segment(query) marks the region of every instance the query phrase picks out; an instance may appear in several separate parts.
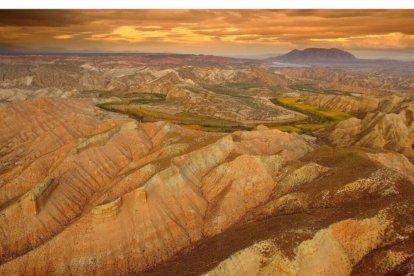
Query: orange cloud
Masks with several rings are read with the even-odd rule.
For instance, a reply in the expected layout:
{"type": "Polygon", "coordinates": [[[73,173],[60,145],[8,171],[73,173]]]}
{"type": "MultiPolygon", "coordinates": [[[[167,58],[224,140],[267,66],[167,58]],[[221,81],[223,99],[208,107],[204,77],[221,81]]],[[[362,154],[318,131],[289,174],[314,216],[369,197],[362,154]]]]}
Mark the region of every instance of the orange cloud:
{"type": "Polygon", "coordinates": [[[237,55],[255,55],[285,52],[294,48],[317,47],[335,47],[350,50],[362,50],[366,49],[407,51],[407,53],[414,53],[414,11],[410,10],[204,10],[84,10],[52,11],[45,10],[17,11],[0,11],[0,44],[41,49],[50,47],[71,50],[136,51],[158,51],[237,55]]]}
{"type": "Polygon", "coordinates": [[[74,34],[65,34],[61,35],[57,35],[53,37],[56,39],[64,39],[62,40],[74,38],[76,35],[74,34]]]}
{"type": "Polygon", "coordinates": [[[318,42],[331,44],[333,43],[341,47],[352,48],[375,48],[379,49],[386,48],[406,48],[414,46],[414,35],[408,35],[398,32],[383,34],[370,35],[352,36],[348,37],[328,38],[314,38],[308,39],[313,42],[318,42]]]}
{"type": "Polygon", "coordinates": [[[212,36],[200,34],[194,32],[190,29],[183,27],[176,27],[169,30],[163,30],[159,27],[149,26],[145,27],[125,26],[121,26],[116,28],[108,34],[92,34],[89,38],[85,38],[89,40],[114,41],[126,41],[132,43],[142,42],[149,41],[160,41],[180,43],[198,43],[202,42],[211,41],[212,36]]]}

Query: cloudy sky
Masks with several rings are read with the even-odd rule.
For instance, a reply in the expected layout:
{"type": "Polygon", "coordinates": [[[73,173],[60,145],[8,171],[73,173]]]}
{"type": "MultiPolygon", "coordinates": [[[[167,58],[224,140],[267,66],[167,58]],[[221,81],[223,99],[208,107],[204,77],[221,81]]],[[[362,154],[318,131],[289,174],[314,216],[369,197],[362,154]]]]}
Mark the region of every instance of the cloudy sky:
{"type": "Polygon", "coordinates": [[[226,10],[112,10],[8,11],[2,10],[0,14],[0,51],[12,50],[25,51],[75,51],[106,52],[110,51],[123,52],[163,52],[209,54],[232,56],[257,57],[283,53],[296,48],[301,49],[309,47],[333,47],[348,50],[359,57],[368,58],[387,58],[414,59],[414,11],[406,10],[226,10]]]}

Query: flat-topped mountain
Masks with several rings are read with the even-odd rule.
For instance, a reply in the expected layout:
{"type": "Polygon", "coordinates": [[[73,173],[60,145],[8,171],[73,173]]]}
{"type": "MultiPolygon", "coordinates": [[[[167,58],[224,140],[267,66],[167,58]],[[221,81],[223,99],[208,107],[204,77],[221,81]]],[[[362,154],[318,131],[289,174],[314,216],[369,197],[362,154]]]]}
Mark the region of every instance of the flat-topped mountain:
{"type": "Polygon", "coordinates": [[[334,48],[329,49],[321,48],[307,48],[303,50],[293,50],[286,54],[277,57],[271,58],[269,60],[278,62],[293,63],[341,63],[345,62],[347,63],[354,62],[358,60],[355,56],[350,53],[349,52],[334,48]]]}

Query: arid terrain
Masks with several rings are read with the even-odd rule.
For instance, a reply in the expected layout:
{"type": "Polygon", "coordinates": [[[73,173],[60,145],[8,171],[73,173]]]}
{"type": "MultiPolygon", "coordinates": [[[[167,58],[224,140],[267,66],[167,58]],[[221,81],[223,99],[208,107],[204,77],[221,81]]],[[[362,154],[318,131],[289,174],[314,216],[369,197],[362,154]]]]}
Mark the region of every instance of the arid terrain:
{"type": "Polygon", "coordinates": [[[347,52],[334,49],[307,49],[268,59],[242,59],[205,55],[150,54],[42,54],[0,55],[0,275],[410,275],[414,274],[414,63],[389,60],[362,60],[347,52]]]}

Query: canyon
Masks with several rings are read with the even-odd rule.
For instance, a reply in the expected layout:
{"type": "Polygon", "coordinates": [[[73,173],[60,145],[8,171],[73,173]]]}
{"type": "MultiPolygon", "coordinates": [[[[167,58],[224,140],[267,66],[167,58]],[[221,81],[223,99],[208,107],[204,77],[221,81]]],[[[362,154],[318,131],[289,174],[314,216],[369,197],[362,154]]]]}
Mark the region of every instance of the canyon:
{"type": "MultiPolygon", "coordinates": [[[[411,275],[414,271],[414,80],[410,62],[340,64],[341,57],[353,58],[342,53],[334,62],[304,67],[275,67],[272,60],[239,59],[214,56],[162,54],[88,55],[1,55],[0,63],[0,275],[411,275]]],[[[295,64],[302,58],[295,52],[295,64]]]]}

